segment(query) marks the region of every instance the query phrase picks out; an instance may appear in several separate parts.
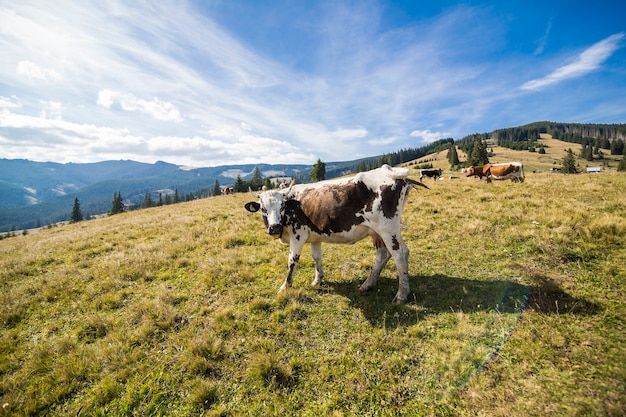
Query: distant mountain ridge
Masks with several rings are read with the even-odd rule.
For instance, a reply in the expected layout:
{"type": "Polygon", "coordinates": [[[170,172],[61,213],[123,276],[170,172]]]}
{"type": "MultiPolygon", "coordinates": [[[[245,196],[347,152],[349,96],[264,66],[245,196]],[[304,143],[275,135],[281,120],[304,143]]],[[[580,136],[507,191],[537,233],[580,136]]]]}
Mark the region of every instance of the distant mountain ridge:
{"type": "Polygon", "coordinates": [[[37,162],[21,159],[14,160],[0,159],[0,232],[18,229],[38,227],[67,219],[75,197],[81,202],[81,210],[85,215],[105,213],[110,209],[113,193],[120,192],[125,201],[137,205],[141,203],[146,193],[157,196],[159,192],[168,193],[177,190],[180,195],[196,192],[202,189],[212,189],[216,180],[222,185],[232,185],[238,175],[243,179],[249,177],[257,166],[262,173],[267,173],[273,176],[299,176],[310,172],[311,166],[299,164],[254,164],[197,168],[190,168],[161,161],[151,164],[127,160],[90,163],[67,163],[37,162]]]}

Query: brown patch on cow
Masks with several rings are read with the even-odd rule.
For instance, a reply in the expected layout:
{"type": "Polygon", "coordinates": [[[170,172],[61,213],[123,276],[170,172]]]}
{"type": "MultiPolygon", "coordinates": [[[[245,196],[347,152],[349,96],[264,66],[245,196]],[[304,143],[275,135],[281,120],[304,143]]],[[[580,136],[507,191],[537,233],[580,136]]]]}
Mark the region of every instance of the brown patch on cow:
{"type": "Polygon", "coordinates": [[[402,179],[396,179],[394,185],[385,185],[381,186],[381,209],[385,217],[390,219],[396,216],[398,212],[399,206],[399,202],[405,189],[406,181],[402,179]]]}
{"type": "Polygon", "coordinates": [[[306,219],[303,223],[309,225],[316,233],[327,234],[348,231],[354,226],[364,222],[364,217],[357,215],[371,210],[376,194],[360,181],[339,185],[329,185],[314,189],[310,189],[303,191],[300,197],[300,208],[306,219]]]}
{"type": "Polygon", "coordinates": [[[506,175],[519,171],[519,166],[514,165],[510,164],[511,165],[499,166],[492,166],[490,167],[490,171],[491,175],[498,177],[506,176],[506,175]]]}

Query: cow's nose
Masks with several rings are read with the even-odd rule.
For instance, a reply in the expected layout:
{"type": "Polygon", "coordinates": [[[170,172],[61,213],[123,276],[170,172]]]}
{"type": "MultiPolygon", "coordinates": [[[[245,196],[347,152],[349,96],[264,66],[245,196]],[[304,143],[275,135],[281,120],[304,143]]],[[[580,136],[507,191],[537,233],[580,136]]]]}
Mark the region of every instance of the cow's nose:
{"type": "Polygon", "coordinates": [[[282,234],[283,226],[280,224],[274,224],[270,226],[269,225],[268,232],[271,235],[280,235],[282,234]]]}

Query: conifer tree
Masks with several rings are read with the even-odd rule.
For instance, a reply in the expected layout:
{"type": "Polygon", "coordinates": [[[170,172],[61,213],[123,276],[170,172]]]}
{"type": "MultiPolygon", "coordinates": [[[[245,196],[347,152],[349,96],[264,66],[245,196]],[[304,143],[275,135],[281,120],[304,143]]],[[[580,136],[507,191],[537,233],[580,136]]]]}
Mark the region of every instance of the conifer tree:
{"type": "Polygon", "coordinates": [[[180,197],[177,188],[175,188],[175,190],[172,203],[175,204],[180,203],[180,197]]]}
{"type": "Polygon", "coordinates": [[[576,162],[576,160],[573,152],[571,148],[567,150],[567,154],[563,159],[563,172],[566,173],[577,173],[576,162]]]}
{"type": "Polygon", "coordinates": [[[468,159],[469,165],[473,166],[482,165],[489,163],[489,160],[485,144],[480,137],[476,137],[474,141],[471,152],[468,159]]]}
{"type": "Polygon", "coordinates": [[[218,180],[216,179],[214,183],[212,194],[212,196],[217,196],[221,195],[221,189],[218,180]]]}
{"type": "Polygon", "coordinates": [[[114,191],[111,210],[109,214],[112,215],[125,212],[124,211],[124,207],[123,200],[120,192],[115,193],[114,191]]]}
{"type": "Polygon", "coordinates": [[[314,181],[322,181],[325,179],[326,171],[325,163],[323,162],[318,158],[317,162],[314,164],[310,174],[311,179],[314,181]]]}
{"type": "Polygon", "coordinates": [[[236,179],[233,187],[233,191],[236,192],[246,192],[247,190],[248,185],[243,181],[240,175],[238,175],[236,179]]]}
{"type": "Polygon", "coordinates": [[[75,198],[74,203],[72,210],[70,219],[70,223],[74,223],[78,222],[83,221],[83,216],[80,208],[80,204],[78,198],[75,198]]]}
{"type": "Polygon", "coordinates": [[[153,206],[153,202],[151,196],[149,192],[146,192],[145,196],[144,194],[144,199],[141,205],[141,208],[149,208],[153,206]]]}
{"type": "Polygon", "coordinates": [[[447,159],[452,167],[453,166],[459,165],[460,161],[459,162],[458,154],[456,148],[456,146],[452,143],[449,148],[447,155],[447,159]]]}
{"type": "Polygon", "coordinates": [[[261,188],[263,184],[263,177],[257,165],[254,170],[251,178],[249,181],[249,185],[254,191],[261,189],[261,188]]]}

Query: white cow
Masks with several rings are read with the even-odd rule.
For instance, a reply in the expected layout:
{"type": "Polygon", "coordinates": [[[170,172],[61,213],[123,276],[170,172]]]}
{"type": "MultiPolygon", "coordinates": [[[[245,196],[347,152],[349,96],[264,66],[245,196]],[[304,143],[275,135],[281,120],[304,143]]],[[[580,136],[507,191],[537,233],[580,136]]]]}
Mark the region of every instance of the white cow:
{"type": "Polygon", "coordinates": [[[279,191],[270,190],[257,195],[258,201],[246,203],[245,208],[251,212],[261,211],[267,232],[290,246],[287,277],[278,292],[292,286],[293,278],[304,245],[309,242],[316,267],[316,274],[312,285],[320,285],[323,275],[321,243],[332,243],[351,244],[370,235],[377,249],[375,263],[369,276],[359,289],[363,292],[374,288],[381,272],[390,258],[394,258],[399,279],[399,288],[394,299],[394,303],[405,303],[410,291],[408,275],[408,259],[409,251],[401,236],[401,216],[409,190],[418,185],[427,188],[423,183],[408,178],[409,170],[404,168],[393,168],[384,164],[381,168],[357,174],[353,177],[307,184],[292,185],[288,189],[279,191]]]}

